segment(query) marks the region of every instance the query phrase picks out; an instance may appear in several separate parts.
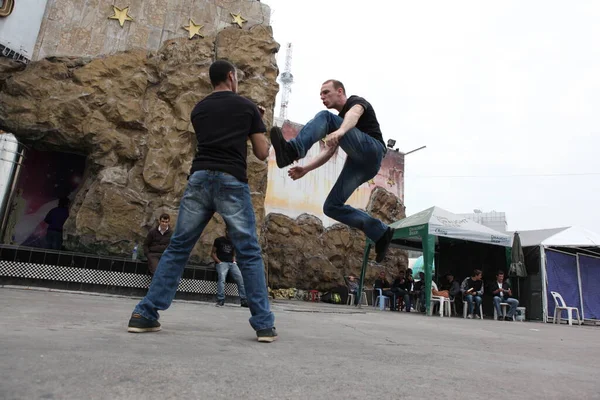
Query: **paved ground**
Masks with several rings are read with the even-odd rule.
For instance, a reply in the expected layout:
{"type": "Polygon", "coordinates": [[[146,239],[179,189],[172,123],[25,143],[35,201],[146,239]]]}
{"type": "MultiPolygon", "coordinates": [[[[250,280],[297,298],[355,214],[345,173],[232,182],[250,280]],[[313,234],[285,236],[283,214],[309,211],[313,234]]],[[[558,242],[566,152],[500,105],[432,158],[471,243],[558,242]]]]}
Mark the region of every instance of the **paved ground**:
{"type": "Polygon", "coordinates": [[[363,399],[376,398],[455,399],[521,398],[568,399],[599,399],[600,327],[571,327],[546,324],[468,320],[376,311],[358,312],[353,308],[300,302],[277,302],[273,303],[280,340],[272,344],[259,344],[247,322],[248,310],[233,306],[218,308],[209,303],[177,302],[162,317],[163,330],[157,333],[133,334],[126,333],[126,324],[136,299],[96,295],[7,288],[0,288],[0,399],[237,399],[363,399]]]}

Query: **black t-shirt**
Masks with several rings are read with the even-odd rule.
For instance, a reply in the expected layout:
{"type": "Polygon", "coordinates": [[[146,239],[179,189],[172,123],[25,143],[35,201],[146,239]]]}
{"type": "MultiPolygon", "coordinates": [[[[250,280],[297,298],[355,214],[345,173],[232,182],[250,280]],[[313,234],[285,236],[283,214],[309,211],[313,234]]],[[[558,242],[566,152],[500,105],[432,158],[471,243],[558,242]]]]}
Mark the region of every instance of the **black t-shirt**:
{"type": "Polygon", "coordinates": [[[408,279],[404,278],[402,283],[400,278],[396,278],[393,282],[392,284],[392,288],[397,288],[402,289],[407,291],[407,292],[411,290],[412,285],[410,281],[408,279]]]}
{"type": "Polygon", "coordinates": [[[364,112],[359,119],[356,126],[359,130],[381,142],[385,146],[379,124],[374,110],[370,103],[361,97],[353,95],[348,98],[346,103],[338,115],[344,119],[345,114],[355,105],[359,104],[364,108],[364,112]]]}
{"type": "Polygon", "coordinates": [[[375,288],[379,288],[381,289],[386,288],[390,288],[390,286],[389,282],[385,279],[383,279],[383,280],[379,278],[375,280],[374,285],[375,288]]]}
{"type": "Polygon", "coordinates": [[[200,170],[211,170],[224,172],[232,175],[242,182],[247,182],[247,140],[249,135],[266,132],[266,130],[259,111],[256,105],[246,98],[230,91],[213,92],[199,102],[191,112],[191,119],[197,138],[197,145],[196,154],[191,167],[191,173],[200,170]]]}
{"type": "Polygon", "coordinates": [[[234,247],[231,241],[225,237],[220,237],[215,240],[213,245],[216,249],[216,254],[218,259],[222,262],[233,262],[234,251],[234,247]]]}

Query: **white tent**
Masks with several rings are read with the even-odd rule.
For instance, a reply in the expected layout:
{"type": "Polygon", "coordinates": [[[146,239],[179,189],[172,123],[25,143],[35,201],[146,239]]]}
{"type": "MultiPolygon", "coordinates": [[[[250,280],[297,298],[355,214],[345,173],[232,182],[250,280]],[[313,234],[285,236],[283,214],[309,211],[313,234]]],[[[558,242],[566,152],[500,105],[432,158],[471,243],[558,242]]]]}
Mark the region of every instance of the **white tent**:
{"type": "Polygon", "coordinates": [[[600,234],[591,231],[584,228],[574,226],[550,229],[526,231],[519,231],[522,247],[539,248],[539,261],[542,284],[542,318],[545,323],[553,316],[554,302],[548,295],[549,291],[558,291],[565,299],[567,305],[579,308],[580,313],[584,319],[598,320],[600,315],[600,298],[597,294],[600,283],[600,234]]]}
{"type": "Polygon", "coordinates": [[[528,246],[543,245],[547,247],[553,246],[564,247],[600,247],[600,234],[588,230],[584,228],[574,226],[568,227],[550,229],[526,231],[519,231],[522,247],[528,246]]]}

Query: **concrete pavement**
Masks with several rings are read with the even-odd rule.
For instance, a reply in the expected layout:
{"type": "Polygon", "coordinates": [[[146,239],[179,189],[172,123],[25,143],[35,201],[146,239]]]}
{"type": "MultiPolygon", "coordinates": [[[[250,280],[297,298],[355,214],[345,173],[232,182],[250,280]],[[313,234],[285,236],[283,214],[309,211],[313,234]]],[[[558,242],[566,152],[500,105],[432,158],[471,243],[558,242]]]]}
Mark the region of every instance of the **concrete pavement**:
{"type": "Polygon", "coordinates": [[[7,288],[0,288],[0,399],[307,399],[365,399],[374,398],[439,399],[492,398],[599,399],[600,327],[573,327],[534,323],[504,322],[432,317],[414,314],[356,310],[352,307],[296,302],[273,302],[280,339],[271,345],[258,343],[248,323],[248,310],[233,305],[219,308],[210,303],[178,301],[160,317],[164,329],[159,333],[133,334],[126,332],[126,324],[137,299],[99,295],[7,288]]]}

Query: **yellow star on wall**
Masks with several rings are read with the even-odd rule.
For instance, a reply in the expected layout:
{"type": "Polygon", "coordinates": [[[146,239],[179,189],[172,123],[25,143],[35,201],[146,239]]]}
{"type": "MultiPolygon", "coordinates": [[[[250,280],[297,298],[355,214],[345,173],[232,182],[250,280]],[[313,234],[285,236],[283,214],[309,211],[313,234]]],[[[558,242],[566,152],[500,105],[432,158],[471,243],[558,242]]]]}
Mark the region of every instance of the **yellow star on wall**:
{"type": "Polygon", "coordinates": [[[119,21],[121,27],[123,27],[125,21],[133,21],[133,17],[132,19],[128,14],[129,8],[129,6],[122,9],[119,8],[115,6],[113,6],[114,15],[107,18],[112,19],[114,19],[119,21]]]}
{"type": "Polygon", "coordinates": [[[200,32],[200,31],[203,27],[203,25],[198,25],[190,18],[188,27],[187,25],[182,28],[186,30],[189,32],[189,39],[191,39],[196,35],[197,35],[202,38],[204,37],[200,32]]]}
{"type": "Polygon", "coordinates": [[[233,18],[231,23],[233,24],[237,24],[240,28],[243,28],[243,23],[245,23],[248,21],[242,17],[241,14],[236,14],[230,13],[232,17],[233,18]]]}

